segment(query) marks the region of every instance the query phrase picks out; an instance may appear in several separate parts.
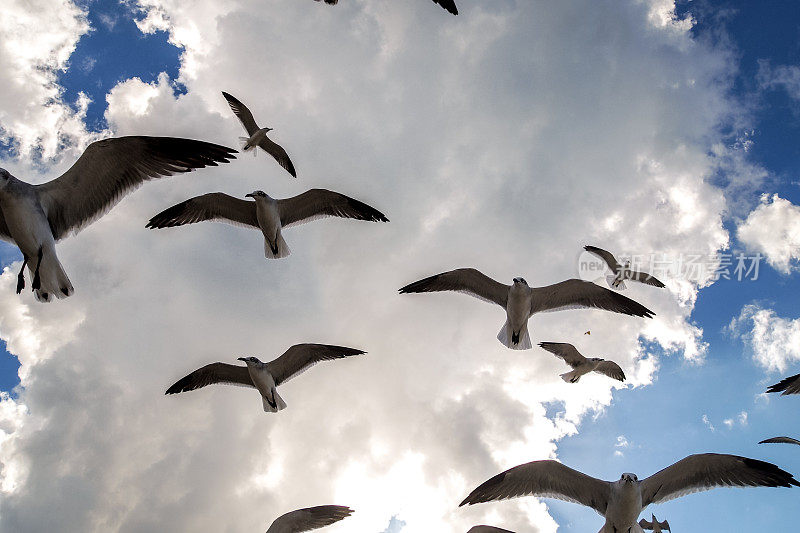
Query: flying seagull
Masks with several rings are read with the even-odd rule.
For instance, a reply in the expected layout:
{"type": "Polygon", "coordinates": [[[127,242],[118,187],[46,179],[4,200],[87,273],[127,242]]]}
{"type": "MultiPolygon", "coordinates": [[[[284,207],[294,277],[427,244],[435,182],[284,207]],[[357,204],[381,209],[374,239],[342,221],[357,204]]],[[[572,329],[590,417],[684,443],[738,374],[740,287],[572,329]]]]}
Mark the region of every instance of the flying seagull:
{"type": "Polygon", "coordinates": [[[800,394],[800,374],[799,374],[785,378],[778,383],[770,386],[767,391],[767,393],[781,392],[781,395],[785,395],[800,394]]]}
{"type": "Polygon", "coordinates": [[[56,255],[55,243],[72,233],[76,233],[105,214],[127,194],[147,180],[215,165],[234,159],[235,150],[215,144],[185,138],[130,136],[102,140],[91,143],[73,165],[59,177],[43,184],[33,185],[17,179],[4,169],[0,169],[0,238],[18,246],[23,256],[23,266],[18,276],[17,294],[24,288],[24,269],[26,265],[32,277],[32,288],[38,301],[49,302],[53,297],[62,298],[70,296],[74,289],[56,255]]]}
{"type": "Polygon", "coordinates": [[[689,456],[641,481],[635,474],[623,473],[620,479],[614,482],[605,481],[591,477],[553,460],[534,461],[514,467],[490,479],[475,489],[460,505],[473,504],[528,495],[555,498],[581,504],[592,508],[606,519],[600,533],[626,533],[636,530],[637,520],[642,510],[651,504],[659,503],[695,492],[721,487],[788,487],[800,485],[791,474],[770,463],[733,455],[706,453],[689,456]]]}
{"type": "Polygon", "coordinates": [[[758,444],[771,443],[782,443],[800,445],[800,440],[795,439],[790,437],[782,436],[778,436],[780,437],[775,437],[764,440],[759,442],[758,444]]]}
{"type": "Polygon", "coordinates": [[[624,373],[618,364],[614,362],[600,358],[585,358],[571,343],[541,342],[539,346],[564,360],[574,370],[559,376],[565,381],[571,383],[577,383],[581,376],[593,371],[604,374],[613,379],[625,382],[625,377],[624,373]]]}
{"type": "Polygon", "coordinates": [[[222,94],[235,114],[239,119],[247,133],[248,137],[240,137],[245,152],[253,150],[259,147],[269,154],[287,171],[294,177],[297,177],[294,166],[285,150],[279,145],[275,143],[267,137],[267,133],[274,129],[269,127],[259,128],[250,110],[240,101],[228,93],[223,91],[222,94]]]}
{"type": "Polygon", "coordinates": [[[486,525],[479,525],[471,528],[467,533],[515,533],[508,530],[486,525]]]}
{"type": "Polygon", "coordinates": [[[290,250],[282,235],[282,229],[291,226],[330,216],[360,220],[388,222],[384,214],[364,203],[339,193],[323,189],[311,189],[297,196],[284,199],[274,199],[259,189],[244,196],[251,197],[256,201],[241,200],[220,192],[206,194],[189,199],[165,210],[151,218],[146,227],[153,229],[171,227],[208,220],[219,220],[233,224],[253,227],[261,230],[265,240],[264,249],[266,258],[282,258],[290,255],[290,250]]]}
{"type": "MultiPolygon", "coordinates": [[[[433,0],[434,3],[439,5],[450,13],[454,15],[458,15],[457,7],[454,0],[433,0]]],[[[326,4],[335,5],[338,3],[338,0],[324,0],[326,4]]],[[[314,0],[318,2],[321,0],[314,0]]]]}
{"type": "Polygon", "coordinates": [[[534,313],[575,308],[597,308],[629,315],[652,318],[654,313],[640,304],[626,297],[590,282],[575,279],[571,279],[548,286],[531,288],[523,278],[517,277],[510,286],[496,281],[473,268],[462,268],[428,277],[399,289],[400,294],[445,291],[458,291],[501,306],[506,310],[507,318],[497,337],[502,344],[513,349],[530,349],[532,346],[528,330],[528,320],[534,313]]]}
{"type": "Polygon", "coordinates": [[[603,259],[614,275],[606,276],[606,281],[612,288],[619,289],[625,289],[626,287],[624,280],[631,280],[640,282],[649,285],[662,288],[666,286],[656,278],[649,274],[630,269],[630,261],[626,261],[625,265],[620,265],[613,254],[603,249],[593,246],[584,246],[585,250],[603,259]]]}
{"type": "Polygon", "coordinates": [[[277,518],[270,526],[266,533],[298,533],[318,529],[336,523],[350,516],[354,511],[348,507],[336,505],[325,505],[300,509],[287,513],[277,518]]]}
{"type": "Polygon", "coordinates": [[[660,533],[663,531],[671,531],[668,521],[659,522],[651,512],[651,521],[648,521],[644,518],[639,521],[639,524],[642,529],[652,530],[655,533],[660,533]]]}
{"type": "Polygon", "coordinates": [[[241,357],[237,359],[244,362],[246,366],[239,366],[218,362],[209,364],[180,379],[168,389],[165,394],[173,394],[194,390],[212,384],[218,383],[257,388],[262,397],[263,408],[265,412],[276,412],[286,408],[286,404],[276,391],[278,386],[322,361],[333,360],[366,353],[361,350],[340,346],[316,344],[299,344],[293,346],[275,360],[265,363],[254,357],[241,357]]]}

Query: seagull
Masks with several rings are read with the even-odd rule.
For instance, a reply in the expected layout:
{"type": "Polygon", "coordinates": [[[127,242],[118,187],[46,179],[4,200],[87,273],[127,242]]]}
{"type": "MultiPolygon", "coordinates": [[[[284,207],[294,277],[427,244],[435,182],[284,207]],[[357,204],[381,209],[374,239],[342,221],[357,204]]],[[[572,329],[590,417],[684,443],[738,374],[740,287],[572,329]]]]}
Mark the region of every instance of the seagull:
{"type": "Polygon", "coordinates": [[[646,519],[641,519],[639,522],[639,526],[643,529],[653,530],[656,533],[660,533],[663,531],[671,531],[668,521],[659,522],[651,512],[651,521],[648,522],[646,519]]]}
{"type": "Polygon", "coordinates": [[[581,504],[592,508],[606,519],[599,533],[626,533],[636,530],[638,516],[648,505],[662,502],[692,493],[719,487],[788,487],[800,485],[791,474],[770,463],[733,455],[705,453],[689,456],[643,480],[631,473],[623,473],[618,481],[611,482],[593,478],[553,460],[534,461],[514,467],[490,479],[471,492],[459,506],[528,495],[555,498],[581,504]]]}
{"type": "Polygon", "coordinates": [[[586,358],[571,344],[567,343],[541,342],[539,346],[564,360],[573,370],[560,376],[565,382],[576,383],[579,381],[580,377],[592,371],[604,374],[613,379],[624,382],[625,376],[623,371],[617,363],[599,358],[586,358]]]}
{"type": "Polygon", "coordinates": [[[244,195],[253,198],[253,202],[236,198],[220,192],[206,194],[189,199],[165,210],[151,218],[146,227],[152,229],[171,227],[208,220],[219,220],[233,224],[253,227],[261,230],[265,239],[264,248],[266,258],[284,258],[290,254],[290,250],[282,235],[282,229],[291,226],[330,216],[367,221],[389,222],[385,215],[368,205],[345,195],[324,189],[311,189],[297,196],[284,199],[273,199],[261,190],[244,195]]]}
{"type": "MultiPolygon", "coordinates": [[[[434,3],[439,5],[443,8],[450,13],[454,15],[458,15],[457,7],[454,0],[433,0],[434,3]]],[[[325,3],[331,5],[336,5],[338,2],[338,0],[325,0],[325,3]]],[[[314,0],[318,2],[321,0],[314,0]]]]}
{"type": "Polygon", "coordinates": [[[240,101],[228,93],[223,91],[222,94],[235,114],[239,119],[247,133],[248,137],[239,137],[243,143],[242,147],[245,152],[253,150],[253,154],[256,154],[255,148],[259,147],[269,154],[287,171],[295,178],[297,177],[295,169],[286,151],[279,145],[270,140],[266,134],[274,129],[268,127],[260,128],[256,123],[251,111],[240,101]]]}
{"type": "Polygon", "coordinates": [[[49,302],[53,297],[64,298],[73,294],[74,289],[56,255],[55,243],[72,233],[76,233],[105,214],[127,194],[147,180],[215,165],[234,159],[235,150],[215,144],[185,138],[130,136],[106,139],[91,143],[73,165],[59,177],[43,184],[33,185],[17,179],[4,169],[0,169],[0,238],[18,246],[23,256],[23,265],[18,277],[17,294],[25,287],[24,270],[26,265],[32,277],[32,288],[38,301],[49,302]]]}
{"type": "Polygon", "coordinates": [[[506,310],[507,318],[497,337],[502,344],[513,349],[530,349],[532,346],[528,330],[528,320],[534,313],[575,308],[597,308],[629,315],[652,318],[655,314],[644,306],[626,297],[590,282],[577,279],[571,279],[548,286],[531,288],[523,278],[515,277],[511,286],[496,281],[473,268],[462,268],[428,277],[399,289],[400,294],[445,291],[458,291],[501,306],[506,310]]]}
{"type": "Polygon", "coordinates": [[[167,395],[194,390],[212,384],[218,383],[257,388],[262,397],[263,408],[265,412],[277,412],[288,407],[276,390],[278,386],[322,361],[333,360],[366,353],[361,350],[340,346],[316,344],[299,344],[291,347],[279,357],[272,361],[265,363],[254,357],[241,357],[237,359],[246,363],[245,367],[219,362],[209,364],[180,379],[165,391],[167,395]]]}
{"type": "Polygon", "coordinates": [[[298,533],[321,528],[336,523],[350,516],[354,511],[348,507],[336,505],[326,505],[300,509],[287,513],[277,518],[270,526],[266,533],[298,533]]]}
{"type": "Polygon", "coordinates": [[[800,394],[800,374],[799,374],[785,378],[778,383],[770,386],[767,391],[767,393],[781,392],[781,395],[785,395],[800,394]]]}
{"type": "Polygon", "coordinates": [[[795,439],[790,437],[782,436],[778,436],[780,437],[775,437],[764,440],[759,442],[758,444],[771,443],[782,443],[800,445],[800,440],[795,439]]]}
{"type": "Polygon", "coordinates": [[[515,533],[508,530],[486,525],[479,525],[471,528],[467,533],[515,533]]]}
{"type": "Polygon", "coordinates": [[[666,287],[663,283],[651,275],[646,273],[633,270],[630,269],[630,261],[626,261],[624,265],[620,265],[613,254],[603,249],[592,246],[584,246],[585,250],[603,259],[614,274],[605,277],[610,287],[621,290],[627,288],[623,280],[634,280],[649,285],[661,288],[666,287]]]}

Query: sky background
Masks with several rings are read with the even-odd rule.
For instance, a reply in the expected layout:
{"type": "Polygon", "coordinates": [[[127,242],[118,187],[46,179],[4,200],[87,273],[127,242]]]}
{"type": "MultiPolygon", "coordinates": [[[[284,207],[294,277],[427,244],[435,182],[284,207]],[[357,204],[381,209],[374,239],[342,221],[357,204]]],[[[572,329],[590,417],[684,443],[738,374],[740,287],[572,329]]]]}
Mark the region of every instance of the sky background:
{"type": "MultiPolygon", "coordinates": [[[[592,476],[614,480],[624,471],[646,476],[693,452],[722,452],[760,458],[798,474],[800,457],[793,446],[755,444],[776,435],[800,436],[796,399],[764,396],[766,386],[800,370],[800,310],[797,306],[800,227],[798,178],[800,119],[800,19],[792,2],[460,0],[457,18],[425,0],[344,0],[334,7],[301,0],[12,1],[0,23],[0,70],[12,73],[0,98],[0,166],[26,181],[42,182],[60,175],[92,140],[113,135],[178,135],[236,146],[241,127],[219,92],[225,90],[241,99],[289,152],[299,172],[296,182],[264,154],[141,187],[97,223],[57,246],[77,293],[47,306],[13,292],[22,258],[14,245],[0,243],[0,390],[0,531],[257,531],[291,508],[332,503],[351,505],[357,513],[329,531],[400,532],[463,531],[480,522],[516,531],[596,531],[603,522],[593,511],[568,503],[528,498],[458,509],[457,504],[477,484],[518,463],[553,457],[592,476]],[[586,355],[618,360],[629,379],[624,386],[593,375],[572,386],[559,380],[566,366],[542,350],[510,352],[494,339],[504,319],[501,310],[458,294],[397,296],[396,289],[423,276],[470,265],[505,283],[518,274],[537,286],[576,276],[583,245],[594,244],[622,254],[704,258],[705,272],[664,272],[668,290],[631,286],[625,293],[658,313],[652,322],[595,311],[569,311],[531,319],[532,341],[572,342],[586,355]],[[258,232],[211,223],[154,232],[143,228],[152,214],[194,195],[217,190],[240,197],[256,189],[284,198],[321,186],[359,198],[387,214],[389,225],[330,220],[287,230],[290,258],[267,262],[258,232]],[[254,392],[224,386],[166,398],[164,389],[202,364],[251,354],[268,361],[297,342],[321,342],[365,348],[368,355],[315,368],[280,389],[289,407],[277,415],[265,414],[254,392]],[[757,279],[715,279],[716,253],[761,257],[757,279]]],[[[649,508],[677,530],[789,530],[798,495],[789,489],[713,490],[649,508]]]]}

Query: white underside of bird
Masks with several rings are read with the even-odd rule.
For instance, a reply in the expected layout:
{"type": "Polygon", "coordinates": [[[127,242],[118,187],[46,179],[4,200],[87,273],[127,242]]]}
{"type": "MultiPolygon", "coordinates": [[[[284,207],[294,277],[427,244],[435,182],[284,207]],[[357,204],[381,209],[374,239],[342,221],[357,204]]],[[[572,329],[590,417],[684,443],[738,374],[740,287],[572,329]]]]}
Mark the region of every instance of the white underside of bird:
{"type": "Polygon", "coordinates": [[[246,361],[249,374],[254,384],[262,397],[263,408],[265,412],[277,412],[286,408],[287,405],[278,393],[274,378],[267,369],[267,364],[256,364],[246,361]]]}
{"type": "Polygon", "coordinates": [[[281,233],[282,228],[277,201],[269,196],[262,197],[252,194],[246,195],[252,197],[256,200],[256,212],[258,223],[265,240],[264,247],[265,257],[271,259],[277,259],[287,257],[291,252],[281,233]]]}
{"type": "Polygon", "coordinates": [[[506,309],[507,317],[506,321],[498,334],[497,338],[501,343],[510,348],[518,350],[531,349],[532,345],[530,335],[528,329],[528,320],[532,315],[531,311],[532,295],[531,290],[525,285],[518,283],[513,283],[508,294],[508,301],[506,309]]]}

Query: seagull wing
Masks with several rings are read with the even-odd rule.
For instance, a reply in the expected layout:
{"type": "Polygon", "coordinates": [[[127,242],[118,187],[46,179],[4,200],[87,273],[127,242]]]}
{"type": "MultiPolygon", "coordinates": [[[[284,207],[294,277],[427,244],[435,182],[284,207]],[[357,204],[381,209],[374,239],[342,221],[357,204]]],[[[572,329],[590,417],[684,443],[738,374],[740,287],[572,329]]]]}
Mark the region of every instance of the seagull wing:
{"type": "Polygon", "coordinates": [[[490,479],[475,489],[460,505],[480,503],[528,495],[533,496],[555,498],[580,504],[590,507],[602,515],[605,515],[611,492],[611,484],[584,474],[553,460],[542,460],[528,463],[514,467],[490,479]]]}
{"type": "Polygon", "coordinates": [[[255,387],[252,381],[247,367],[232,365],[226,363],[216,362],[207,365],[178,380],[175,384],[168,388],[165,394],[173,394],[190,391],[217,383],[228,384],[240,386],[255,387]]]}
{"type": "Polygon", "coordinates": [[[497,304],[506,309],[510,286],[498,282],[473,268],[462,268],[428,277],[405,286],[398,290],[401,294],[412,293],[448,291],[463,292],[488,302],[497,304]]]}
{"type": "Polygon", "coordinates": [[[483,525],[477,525],[479,526],[474,526],[466,533],[515,533],[508,530],[491,526],[483,525]]]}
{"type": "Polygon", "coordinates": [[[630,279],[649,285],[661,288],[665,287],[664,283],[648,273],[636,271],[632,273],[630,279]]]}
{"type": "Polygon", "coordinates": [[[639,522],[640,527],[644,529],[648,529],[652,530],[654,526],[655,525],[651,522],[650,522],[643,518],[639,522]]]}
{"type": "MultiPolygon", "coordinates": [[[[326,4],[335,5],[338,3],[338,0],[325,0],[325,2],[326,4]]],[[[318,2],[321,0],[314,0],[318,2]]]]}
{"type": "Polygon", "coordinates": [[[795,439],[790,437],[782,436],[778,436],[780,437],[775,437],[763,440],[757,444],[772,443],[782,443],[800,445],[800,440],[795,439]]]}
{"type": "Polygon", "coordinates": [[[145,227],[153,229],[172,227],[209,220],[219,220],[237,225],[259,227],[257,217],[255,202],[242,200],[220,192],[216,192],[195,197],[168,208],[151,218],[145,227]]]}
{"type": "Polygon", "coordinates": [[[297,177],[295,168],[286,151],[282,147],[265,136],[259,143],[259,146],[274,158],[277,162],[295,178],[297,177]]]}
{"type": "Polygon", "coordinates": [[[767,391],[767,393],[782,392],[782,395],[800,394],[800,374],[799,374],[785,378],[778,383],[770,386],[767,391]]]}
{"type": "Polygon", "coordinates": [[[432,0],[450,13],[454,15],[458,15],[457,7],[454,0],[432,0]]]}
{"type": "Polygon", "coordinates": [[[620,366],[616,363],[612,361],[608,360],[604,360],[598,364],[594,371],[601,373],[611,378],[619,381],[624,382],[626,378],[624,373],[620,366]]]}
{"type": "Polygon", "coordinates": [[[234,113],[239,119],[248,135],[251,136],[260,129],[257,124],[250,110],[240,101],[228,93],[223,91],[222,94],[227,101],[227,102],[234,113]]]}
{"type": "Polygon", "coordinates": [[[592,246],[584,246],[584,250],[585,250],[601,258],[608,266],[614,273],[617,273],[621,267],[613,254],[605,250],[598,247],[592,246]]]}
{"type": "Polygon", "coordinates": [[[567,364],[573,368],[575,368],[585,362],[586,358],[571,344],[567,343],[545,342],[540,342],[539,346],[564,360],[567,364]]]}
{"type": "Polygon", "coordinates": [[[278,209],[282,226],[286,227],[311,221],[319,218],[332,216],[359,220],[389,222],[384,214],[368,205],[345,195],[324,189],[311,189],[299,195],[290,198],[278,200],[278,209]]]}
{"type": "Polygon", "coordinates": [[[532,305],[531,314],[538,312],[558,310],[573,308],[596,308],[634,316],[651,318],[656,314],[635,301],[620,294],[590,282],[577,279],[571,279],[556,284],[532,289],[532,305]]]}
{"type": "Polygon", "coordinates": [[[333,524],[346,518],[352,514],[353,510],[346,506],[330,505],[312,507],[300,509],[285,514],[277,518],[268,529],[266,533],[296,533],[308,531],[324,527],[333,524]]]}
{"type": "Polygon", "coordinates": [[[719,487],[746,487],[750,486],[783,487],[800,486],[791,474],[770,463],[733,455],[708,453],[691,455],[641,481],[642,501],[642,509],[650,504],[663,502],[692,493],[719,487]]]}
{"type": "Polygon", "coordinates": [[[291,347],[282,355],[267,364],[267,369],[273,377],[277,386],[322,361],[333,360],[366,353],[357,349],[339,346],[308,343],[295,345],[291,347]]]}
{"type": "Polygon", "coordinates": [[[207,142],[181,138],[132,136],[107,139],[91,143],[74,165],[59,177],[49,182],[36,186],[37,195],[46,213],[53,236],[57,241],[71,232],[76,232],[104,214],[120,201],[122,197],[145,181],[155,178],[190,171],[233,159],[235,150],[207,142]]]}

